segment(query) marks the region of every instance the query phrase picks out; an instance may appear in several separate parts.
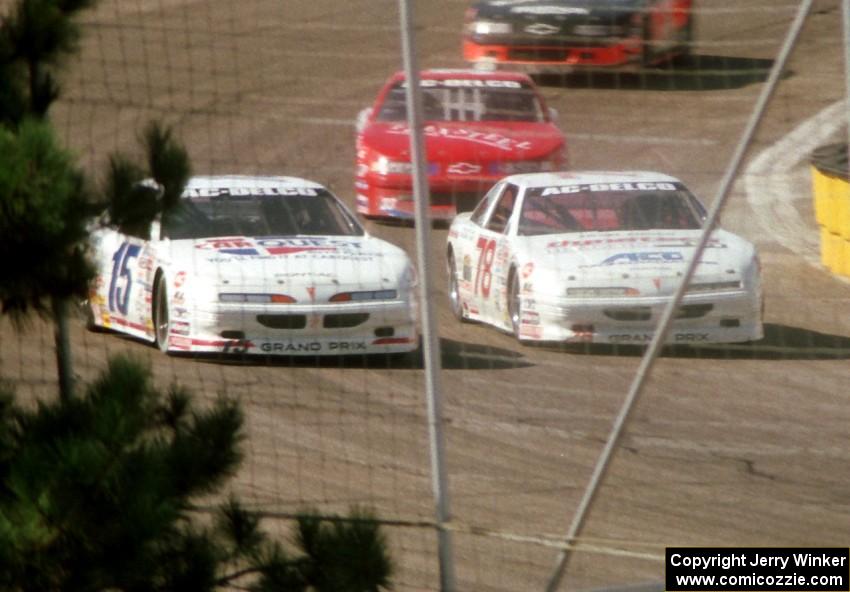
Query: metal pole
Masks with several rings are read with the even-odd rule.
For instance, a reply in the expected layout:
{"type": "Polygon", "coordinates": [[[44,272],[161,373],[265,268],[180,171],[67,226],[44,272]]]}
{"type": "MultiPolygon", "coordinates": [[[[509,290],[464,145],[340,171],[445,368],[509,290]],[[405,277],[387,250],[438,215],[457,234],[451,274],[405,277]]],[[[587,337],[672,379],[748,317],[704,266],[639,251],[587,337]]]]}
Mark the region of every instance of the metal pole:
{"type": "Polygon", "coordinates": [[[845,99],[847,103],[846,111],[848,148],[848,162],[850,162],[850,0],[843,0],[842,5],[843,26],[844,46],[845,70],[845,99]]]}
{"type": "Polygon", "coordinates": [[[59,382],[59,388],[60,400],[66,403],[70,401],[74,391],[74,381],[68,321],[68,303],[64,298],[53,297],[51,302],[54,321],[54,340],[59,382]]]}
{"type": "Polygon", "coordinates": [[[598,460],[565,539],[565,547],[559,554],[555,568],[546,588],[546,592],[556,592],[566,571],[572,552],[572,547],[580,535],[593,504],[598,490],[606,475],[612,458],[654,363],[664,343],[675,312],[679,306],[713,230],[719,213],[726,201],[732,185],[743,162],[744,157],[763,118],[767,106],[776,88],[814,0],[802,0],[799,9],[757,102],[747,126],[738,144],[722,180],[708,214],[693,256],[689,262],[683,278],[672,298],[665,309],[656,332],[642,360],[623,405],[614,423],[605,446],[598,460]]]}
{"type": "Polygon", "coordinates": [[[417,256],[420,280],[420,296],[422,319],[422,346],[424,359],[428,412],[433,493],[435,497],[441,592],[453,592],[455,585],[451,532],[445,527],[451,519],[447,474],[444,461],[444,438],[442,433],[441,388],[441,364],[439,342],[434,304],[433,276],[429,260],[430,234],[431,228],[429,191],[425,163],[426,157],[422,127],[423,117],[419,71],[417,62],[412,14],[409,0],[399,0],[404,68],[407,83],[406,95],[408,123],[410,132],[411,160],[413,167],[413,178],[417,256]]]}

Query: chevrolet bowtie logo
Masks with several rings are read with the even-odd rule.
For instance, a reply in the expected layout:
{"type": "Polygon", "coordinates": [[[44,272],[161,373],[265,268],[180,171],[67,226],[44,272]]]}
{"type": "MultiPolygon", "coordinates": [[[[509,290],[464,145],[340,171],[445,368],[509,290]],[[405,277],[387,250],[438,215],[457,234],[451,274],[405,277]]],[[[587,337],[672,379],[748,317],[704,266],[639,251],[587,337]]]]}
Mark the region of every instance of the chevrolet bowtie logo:
{"type": "Polygon", "coordinates": [[[552,35],[560,31],[559,27],[554,26],[543,23],[537,23],[532,25],[527,26],[524,30],[528,33],[543,36],[548,35],[552,35]]]}
{"type": "Polygon", "coordinates": [[[477,173],[481,171],[481,166],[463,162],[450,165],[447,169],[447,173],[454,174],[464,175],[477,173]]]}

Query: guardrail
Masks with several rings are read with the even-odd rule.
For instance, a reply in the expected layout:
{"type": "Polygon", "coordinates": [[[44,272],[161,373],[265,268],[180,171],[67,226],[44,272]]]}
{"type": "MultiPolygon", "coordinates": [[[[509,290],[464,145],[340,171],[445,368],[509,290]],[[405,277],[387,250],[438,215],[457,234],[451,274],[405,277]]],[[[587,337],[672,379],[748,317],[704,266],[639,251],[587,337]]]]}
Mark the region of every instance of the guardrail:
{"type": "Polygon", "coordinates": [[[815,216],[820,229],[820,244],[821,262],[834,274],[850,277],[850,174],[848,174],[848,143],[837,143],[822,146],[813,151],[811,161],[815,216]]]}

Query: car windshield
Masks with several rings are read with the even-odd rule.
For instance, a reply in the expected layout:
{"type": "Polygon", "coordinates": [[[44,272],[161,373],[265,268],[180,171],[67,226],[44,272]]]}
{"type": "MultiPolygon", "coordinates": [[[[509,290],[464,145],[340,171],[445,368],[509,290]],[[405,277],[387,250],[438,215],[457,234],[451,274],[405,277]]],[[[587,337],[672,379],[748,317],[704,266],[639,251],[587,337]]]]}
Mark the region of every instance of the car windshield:
{"type": "MultiPolygon", "coordinates": [[[[542,107],[534,90],[527,83],[511,80],[459,79],[455,80],[422,80],[422,95],[424,118],[428,121],[509,121],[540,122],[545,120],[542,107]]],[[[388,91],[376,115],[376,121],[405,121],[406,115],[405,82],[399,82],[388,91]]]]}
{"type": "Polygon", "coordinates": [[[238,190],[211,188],[189,189],[177,209],[167,217],[164,226],[164,235],[172,239],[193,239],[229,236],[259,236],[338,235],[347,236],[363,234],[363,229],[329,192],[311,188],[238,190]]]}
{"type": "Polygon", "coordinates": [[[699,229],[705,213],[701,205],[681,184],[667,183],[601,183],[586,185],[573,185],[528,189],[523,203],[518,228],[518,235],[534,235],[579,232],[666,229],[699,229]]]}

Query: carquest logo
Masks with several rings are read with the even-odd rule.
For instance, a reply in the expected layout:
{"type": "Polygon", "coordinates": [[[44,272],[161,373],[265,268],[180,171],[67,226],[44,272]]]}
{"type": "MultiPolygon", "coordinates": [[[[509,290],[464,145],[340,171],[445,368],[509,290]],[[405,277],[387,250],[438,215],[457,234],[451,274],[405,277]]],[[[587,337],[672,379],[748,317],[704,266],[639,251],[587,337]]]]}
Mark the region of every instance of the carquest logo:
{"type": "Polygon", "coordinates": [[[196,244],[196,248],[204,250],[215,250],[222,254],[240,256],[282,256],[310,251],[317,252],[334,252],[341,248],[360,248],[359,242],[351,241],[337,240],[320,237],[312,238],[292,238],[280,237],[256,238],[225,237],[221,238],[211,238],[196,244]]]}
{"type": "Polygon", "coordinates": [[[640,252],[636,253],[620,253],[609,257],[596,266],[608,266],[624,264],[663,263],[670,263],[681,262],[685,259],[681,252],[640,252]]]}

